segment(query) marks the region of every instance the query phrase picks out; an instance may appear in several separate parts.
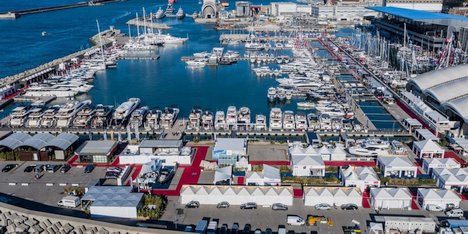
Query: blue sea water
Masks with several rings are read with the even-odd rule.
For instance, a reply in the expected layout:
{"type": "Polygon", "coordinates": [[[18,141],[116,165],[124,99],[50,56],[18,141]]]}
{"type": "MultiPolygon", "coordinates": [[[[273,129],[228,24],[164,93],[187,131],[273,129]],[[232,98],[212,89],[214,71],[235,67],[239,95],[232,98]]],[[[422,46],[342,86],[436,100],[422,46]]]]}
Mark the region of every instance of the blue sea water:
{"type": "MultiPolygon", "coordinates": [[[[260,113],[267,115],[272,105],[267,102],[266,95],[268,87],[275,85],[275,80],[271,78],[257,78],[251,70],[249,62],[241,62],[230,66],[208,67],[198,70],[187,69],[184,62],[180,61],[181,56],[187,56],[200,51],[210,51],[214,47],[219,46],[219,36],[221,32],[217,31],[210,25],[195,24],[192,19],[187,17],[183,20],[166,18],[162,21],[173,27],[166,31],[172,35],[183,37],[190,36],[186,45],[173,47],[164,47],[157,52],[161,56],[159,60],[149,61],[119,61],[117,69],[98,73],[93,83],[94,87],[89,94],[81,98],[90,98],[94,103],[117,105],[131,97],[138,97],[142,99],[142,104],[152,108],[157,107],[176,106],[181,109],[181,113],[185,118],[194,106],[214,111],[219,110],[226,110],[229,105],[249,107],[254,115],[260,113]]],[[[101,29],[106,29],[112,25],[126,33],[129,29],[125,23],[144,7],[148,11],[155,11],[160,7],[165,7],[165,1],[143,0],[131,0],[124,2],[109,3],[103,6],[85,7],[24,16],[14,20],[0,20],[0,27],[4,33],[0,40],[0,49],[3,53],[0,57],[0,77],[8,76],[39,65],[89,46],[88,38],[97,33],[96,19],[100,21],[101,29]],[[42,38],[41,31],[46,31],[49,35],[42,38]]],[[[16,0],[0,5],[0,11],[55,5],[73,2],[75,0],[46,0],[42,1],[16,0]]],[[[186,13],[198,12],[201,6],[194,0],[180,0],[175,4],[174,9],[182,7],[186,13]]],[[[290,103],[276,104],[281,108],[295,111],[297,100],[290,103]]],[[[243,46],[226,48],[240,51],[243,55],[243,46]]],[[[255,3],[268,4],[269,1],[263,0],[255,3]]],[[[325,50],[321,50],[322,56],[328,56],[325,50]]],[[[132,28],[132,34],[136,35],[136,29],[132,28]]],[[[232,9],[235,1],[230,1],[232,9]]],[[[7,0],[0,0],[2,4],[7,0]]]]}

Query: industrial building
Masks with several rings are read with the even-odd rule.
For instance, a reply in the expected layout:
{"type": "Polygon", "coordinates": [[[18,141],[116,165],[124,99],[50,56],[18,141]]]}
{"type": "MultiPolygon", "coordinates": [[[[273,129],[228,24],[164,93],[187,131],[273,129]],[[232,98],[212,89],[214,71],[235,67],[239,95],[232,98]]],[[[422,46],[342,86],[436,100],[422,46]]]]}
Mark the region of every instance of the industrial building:
{"type": "Polygon", "coordinates": [[[460,121],[462,125],[463,134],[468,133],[468,128],[466,124],[468,120],[468,65],[464,64],[442,69],[431,71],[417,76],[409,81],[407,85],[407,89],[412,91],[415,96],[419,96],[420,98],[446,115],[455,121],[460,121]]]}
{"type": "Polygon", "coordinates": [[[107,140],[97,141],[90,140],[85,142],[76,150],[76,154],[77,154],[81,163],[108,163],[112,161],[115,156],[115,153],[117,149],[118,143],[114,141],[107,140]]]}
{"type": "Polygon", "coordinates": [[[293,204],[293,191],[292,187],[262,186],[229,186],[197,185],[184,185],[181,190],[180,201],[182,204],[186,204],[192,201],[197,201],[202,205],[216,205],[221,202],[227,202],[231,205],[240,205],[249,202],[254,202],[261,206],[270,206],[275,203],[282,203],[289,206],[293,204]]]}
{"type": "Polygon", "coordinates": [[[10,135],[0,141],[1,150],[5,153],[7,160],[35,161],[64,160],[73,155],[79,137],[73,134],[67,133],[62,133],[56,136],[49,133],[39,133],[33,136],[25,133],[18,132],[10,135]]]}
{"type": "Polygon", "coordinates": [[[311,16],[322,20],[343,21],[352,21],[359,20],[377,17],[378,13],[374,11],[367,8],[366,9],[367,5],[355,5],[319,5],[311,7],[311,16]]]}
{"type": "Polygon", "coordinates": [[[84,203],[91,203],[90,208],[90,213],[93,218],[107,218],[111,217],[124,218],[137,219],[137,209],[141,206],[141,202],[144,194],[142,193],[132,193],[132,186],[91,186],[87,191],[81,200],[84,203]]]}
{"type": "MultiPolygon", "coordinates": [[[[408,9],[390,6],[384,7],[373,6],[367,8],[380,13],[381,17],[370,20],[378,29],[386,31],[401,38],[405,38],[405,31],[407,39],[408,39],[426,49],[433,50],[437,50],[443,47],[445,39],[451,37],[448,33],[449,26],[452,28],[456,38],[460,29],[468,26],[468,18],[461,16],[418,10],[408,9]]],[[[429,4],[425,6],[436,9],[429,4]]]]}
{"type": "Polygon", "coordinates": [[[304,206],[314,206],[318,204],[324,203],[334,206],[332,205],[340,206],[344,204],[354,204],[361,207],[362,203],[362,194],[360,188],[342,187],[304,187],[304,206]]]}

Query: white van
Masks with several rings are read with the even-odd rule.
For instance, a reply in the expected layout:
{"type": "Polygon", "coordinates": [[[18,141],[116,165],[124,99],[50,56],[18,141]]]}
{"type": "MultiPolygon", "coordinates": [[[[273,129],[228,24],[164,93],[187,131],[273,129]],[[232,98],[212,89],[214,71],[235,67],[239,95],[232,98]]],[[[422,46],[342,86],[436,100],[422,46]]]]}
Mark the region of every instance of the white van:
{"type": "Polygon", "coordinates": [[[463,217],[464,215],[464,211],[461,209],[453,209],[451,210],[450,210],[444,213],[449,217],[463,217]]]}
{"type": "Polygon", "coordinates": [[[61,199],[57,204],[59,206],[71,208],[73,208],[77,207],[80,203],[81,202],[79,197],[70,195],[61,199]]]}
{"type": "Polygon", "coordinates": [[[441,207],[437,205],[433,204],[429,204],[426,206],[426,210],[430,211],[434,211],[438,212],[443,211],[445,210],[441,207]]]}
{"type": "Polygon", "coordinates": [[[305,220],[300,217],[301,216],[293,215],[288,215],[287,218],[287,224],[289,225],[296,226],[300,226],[305,225],[305,220]]]}

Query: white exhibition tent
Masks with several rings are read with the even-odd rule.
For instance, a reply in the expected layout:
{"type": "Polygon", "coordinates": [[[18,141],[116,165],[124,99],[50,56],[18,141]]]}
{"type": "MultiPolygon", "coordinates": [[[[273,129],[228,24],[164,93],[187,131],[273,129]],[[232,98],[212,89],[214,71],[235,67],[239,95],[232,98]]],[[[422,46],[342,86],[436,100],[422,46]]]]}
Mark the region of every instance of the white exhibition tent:
{"type": "Polygon", "coordinates": [[[359,167],[349,166],[348,168],[344,168],[340,170],[340,177],[344,186],[351,187],[357,187],[363,190],[369,187],[380,187],[380,179],[379,177],[372,167],[359,167]]]}
{"type": "Polygon", "coordinates": [[[261,186],[266,185],[270,185],[274,186],[281,185],[281,178],[280,171],[278,168],[268,165],[264,164],[262,172],[260,172],[250,171],[246,173],[246,180],[245,184],[250,185],[259,185],[261,186]]]}
{"type": "Polygon", "coordinates": [[[90,212],[92,217],[111,217],[126,218],[137,219],[137,209],[143,197],[143,193],[132,193],[132,186],[91,186],[81,200],[84,201],[88,201],[92,202],[90,208],[90,212]]]}
{"type": "Polygon", "coordinates": [[[408,157],[404,156],[399,157],[397,156],[379,156],[377,160],[377,163],[379,167],[383,173],[383,176],[388,177],[392,176],[403,177],[414,177],[414,179],[417,175],[417,168],[414,164],[408,157]]]}
{"type": "Polygon", "coordinates": [[[432,173],[433,168],[434,169],[446,169],[461,168],[461,166],[459,162],[458,162],[452,158],[427,158],[423,160],[423,168],[428,174],[432,173]]]}
{"type": "Polygon", "coordinates": [[[412,196],[407,188],[371,188],[370,193],[370,202],[372,206],[376,209],[411,209],[412,196]]]}
{"type": "Polygon", "coordinates": [[[419,188],[418,191],[417,198],[418,202],[423,209],[426,209],[427,205],[431,204],[439,206],[445,209],[446,208],[453,205],[455,207],[459,207],[461,200],[461,199],[454,191],[445,189],[423,188],[419,188]]]}
{"type": "Polygon", "coordinates": [[[216,184],[220,182],[229,181],[229,184],[232,180],[232,166],[225,166],[227,167],[217,168],[215,171],[214,179],[213,184],[216,184]]]}
{"type": "Polygon", "coordinates": [[[292,156],[292,161],[291,159],[293,170],[293,175],[296,176],[324,176],[325,174],[325,164],[321,156],[292,156]]]}
{"type": "Polygon", "coordinates": [[[225,201],[232,205],[240,205],[249,202],[254,202],[261,206],[270,206],[275,203],[282,203],[289,206],[293,204],[293,191],[292,187],[262,186],[229,186],[195,185],[183,185],[180,197],[182,204],[186,204],[191,201],[197,201],[201,204],[211,205],[215,205],[221,202],[225,201]]]}
{"type": "Polygon", "coordinates": [[[331,205],[341,206],[341,205],[350,203],[354,204],[358,206],[362,206],[362,194],[360,188],[346,187],[304,187],[304,206],[314,206],[318,204],[325,203],[331,205]]]}
{"type": "Polygon", "coordinates": [[[433,177],[436,181],[437,186],[440,188],[451,189],[449,188],[456,187],[463,188],[468,186],[468,168],[456,168],[452,169],[433,169],[433,177]]]}
{"type": "Polygon", "coordinates": [[[308,147],[304,147],[303,148],[302,143],[295,142],[289,149],[289,154],[291,158],[295,156],[320,156],[325,161],[345,161],[347,153],[346,152],[342,147],[338,145],[330,148],[325,145],[324,145],[320,148],[315,148],[311,145],[306,146],[308,147]]]}
{"type": "Polygon", "coordinates": [[[415,142],[413,144],[413,151],[419,159],[420,158],[443,158],[444,156],[445,150],[432,140],[425,140],[421,141],[415,142]]]}

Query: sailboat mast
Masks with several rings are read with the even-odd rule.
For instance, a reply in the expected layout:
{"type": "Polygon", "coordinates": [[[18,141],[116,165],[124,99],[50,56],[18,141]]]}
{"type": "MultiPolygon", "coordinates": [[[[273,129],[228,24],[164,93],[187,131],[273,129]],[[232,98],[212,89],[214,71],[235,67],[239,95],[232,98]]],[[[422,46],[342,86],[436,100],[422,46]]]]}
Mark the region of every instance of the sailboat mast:
{"type": "Polygon", "coordinates": [[[101,51],[102,59],[103,63],[105,61],[104,54],[104,50],[102,40],[100,28],[99,21],[96,19],[97,26],[99,38],[99,40],[101,51]]]}

